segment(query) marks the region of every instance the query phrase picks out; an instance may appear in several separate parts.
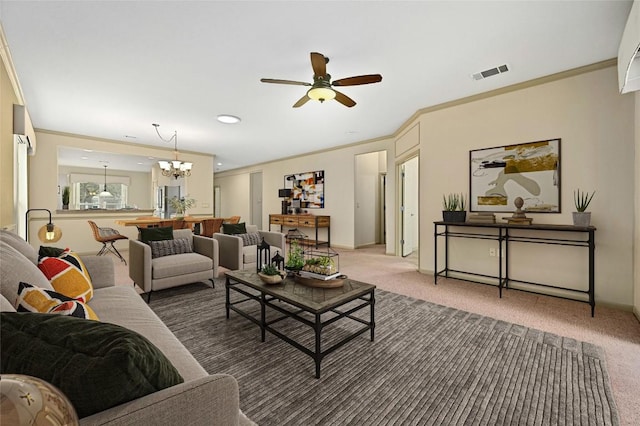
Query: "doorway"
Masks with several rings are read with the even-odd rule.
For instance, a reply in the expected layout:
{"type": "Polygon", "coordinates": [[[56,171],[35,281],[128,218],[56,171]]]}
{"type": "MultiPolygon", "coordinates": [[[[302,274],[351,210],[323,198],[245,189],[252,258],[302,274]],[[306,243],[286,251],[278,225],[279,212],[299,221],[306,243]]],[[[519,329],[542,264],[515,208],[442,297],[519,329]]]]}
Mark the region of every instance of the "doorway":
{"type": "Polygon", "coordinates": [[[403,162],[400,166],[400,224],[401,234],[400,244],[402,257],[410,257],[415,259],[416,264],[418,263],[419,237],[419,194],[418,190],[419,174],[419,157],[417,156],[403,162]]]}
{"type": "Polygon", "coordinates": [[[254,172],[250,174],[250,224],[256,225],[260,231],[262,228],[262,181],[262,172],[254,172]]]}
{"type": "Polygon", "coordinates": [[[380,177],[386,173],[387,151],[378,151],[364,154],[356,154],[355,159],[355,171],[354,176],[355,180],[354,209],[354,247],[356,248],[385,243],[384,222],[384,212],[383,207],[385,202],[384,187],[385,180],[380,177]]]}

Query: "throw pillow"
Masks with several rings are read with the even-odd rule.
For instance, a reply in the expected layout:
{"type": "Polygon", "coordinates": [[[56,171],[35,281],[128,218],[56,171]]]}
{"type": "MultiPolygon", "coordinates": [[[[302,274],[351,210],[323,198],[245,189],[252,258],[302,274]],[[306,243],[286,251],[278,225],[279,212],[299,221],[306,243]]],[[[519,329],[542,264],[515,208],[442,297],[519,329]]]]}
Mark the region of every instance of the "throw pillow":
{"type": "Polygon", "coordinates": [[[261,243],[262,239],[261,235],[259,233],[255,232],[256,233],[251,233],[239,234],[238,236],[242,238],[243,242],[243,246],[247,246],[258,245],[261,243]]]}
{"type": "Polygon", "coordinates": [[[156,258],[165,256],[178,254],[185,253],[189,253],[193,252],[189,239],[185,238],[178,238],[172,240],[150,241],[149,243],[151,250],[152,258],[156,258]]]}
{"type": "Polygon", "coordinates": [[[18,312],[28,312],[47,313],[71,316],[87,319],[99,320],[92,308],[78,300],[71,298],[65,296],[52,290],[43,289],[27,283],[21,282],[19,286],[18,296],[15,307],[18,312]]]}
{"type": "Polygon", "coordinates": [[[54,290],[66,296],[86,303],[93,297],[93,288],[90,276],[84,264],[78,255],[67,248],[59,257],[44,257],[39,260],[38,267],[50,282],[54,290]]]}
{"type": "Polygon", "coordinates": [[[224,224],[222,228],[224,234],[234,235],[239,234],[246,234],[247,232],[245,223],[239,223],[237,224],[224,224]]]}
{"type": "Polygon", "coordinates": [[[173,227],[169,226],[169,227],[142,228],[139,229],[140,233],[140,241],[147,243],[151,241],[167,240],[171,240],[174,238],[173,233],[173,227]]]}
{"type": "Polygon", "coordinates": [[[54,247],[40,246],[38,255],[40,260],[43,257],[57,257],[61,255],[65,250],[66,249],[54,247]]]}
{"type": "Polygon", "coordinates": [[[177,370],[160,350],[140,334],[114,324],[91,321],[65,316],[7,312],[0,314],[0,374],[24,374],[40,378],[59,388],[70,400],[80,418],[84,417],[178,384],[184,381],[177,370]]]}

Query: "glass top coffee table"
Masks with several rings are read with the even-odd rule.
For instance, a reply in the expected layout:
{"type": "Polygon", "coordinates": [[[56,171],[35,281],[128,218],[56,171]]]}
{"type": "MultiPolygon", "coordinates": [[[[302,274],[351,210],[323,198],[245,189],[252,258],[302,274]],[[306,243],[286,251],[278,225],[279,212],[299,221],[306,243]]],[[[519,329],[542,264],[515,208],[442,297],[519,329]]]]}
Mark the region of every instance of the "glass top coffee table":
{"type": "Polygon", "coordinates": [[[232,310],[258,325],[261,330],[261,341],[266,341],[266,330],[313,358],[315,362],[315,377],[320,379],[320,365],[324,357],[365,332],[370,330],[370,340],[374,341],[375,320],[374,322],[375,286],[346,278],[342,287],[334,288],[320,288],[310,287],[297,283],[293,278],[286,278],[281,284],[264,284],[255,272],[240,270],[226,273],[226,318],[229,319],[232,310]],[[315,348],[310,349],[271,326],[285,319],[293,319],[313,329],[315,336],[315,348]],[[359,322],[363,326],[348,333],[326,349],[322,350],[322,332],[324,327],[344,319],[359,322]],[[259,318],[249,312],[246,308],[242,309],[240,305],[248,306],[252,302],[260,304],[259,318]],[[369,306],[370,314],[368,321],[353,314],[369,306]],[[282,315],[267,321],[267,308],[277,311],[282,315]],[[242,297],[231,300],[231,292],[238,293],[242,297]]]}

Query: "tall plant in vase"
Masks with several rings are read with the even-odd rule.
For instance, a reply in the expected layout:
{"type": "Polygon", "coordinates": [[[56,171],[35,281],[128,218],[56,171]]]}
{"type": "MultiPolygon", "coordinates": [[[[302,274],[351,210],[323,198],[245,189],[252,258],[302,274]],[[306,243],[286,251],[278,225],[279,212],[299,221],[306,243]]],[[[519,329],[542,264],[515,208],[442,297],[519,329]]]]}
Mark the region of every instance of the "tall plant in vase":
{"type": "Polygon", "coordinates": [[[196,204],[196,200],[192,198],[188,198],[184,197],[180,198],[176,197],[172,197],[169,201],[170,206],[176,211],[176,217],[185,217],[187,210],[195,206],[196,204]]]}
{"type": "Polygon", "coordinates": [[[589,192],[582,192],[578,188],[574,193],[574,201],[577,212],[573,212],[573,222],[575,226],[590,226],[591,212],[586,211],[592,199],[595,194],[595,190],[593,193],[589,194],[589,192]]]}
{"type": "Polygon", "coordinates": [[[443,195],[443,222],[465,222],[466,218],[465,201],[464,194],[453,194],[443,195]]]}

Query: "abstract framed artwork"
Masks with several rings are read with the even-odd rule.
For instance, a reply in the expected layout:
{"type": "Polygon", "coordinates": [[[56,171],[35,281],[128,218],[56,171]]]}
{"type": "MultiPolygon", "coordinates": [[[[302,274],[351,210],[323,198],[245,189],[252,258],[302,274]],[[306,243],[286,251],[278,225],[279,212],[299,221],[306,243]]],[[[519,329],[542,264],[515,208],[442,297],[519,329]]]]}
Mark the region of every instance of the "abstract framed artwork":
{"type": "Polygon", "coordinates": [[[511,212],[515,210],[514,201],[518,196],[524,200],[523,211],[534,213],[561,213],[560,180],[560,156],[561,138],[474,150],[469,153],[470,172],[469,176],[470,212],[511,212]]]}
{"type": "Polygon", "coordinates": [[[286,175],[284,178],[284,189],[291,189],[291,200],[300,202],[299,208],[324,208],[325,197],[324,194],[324,170],[316,171],[286,175]]]}

